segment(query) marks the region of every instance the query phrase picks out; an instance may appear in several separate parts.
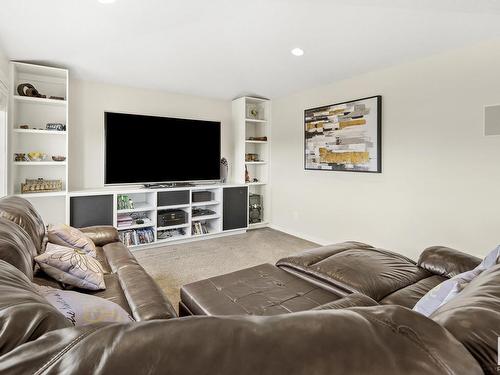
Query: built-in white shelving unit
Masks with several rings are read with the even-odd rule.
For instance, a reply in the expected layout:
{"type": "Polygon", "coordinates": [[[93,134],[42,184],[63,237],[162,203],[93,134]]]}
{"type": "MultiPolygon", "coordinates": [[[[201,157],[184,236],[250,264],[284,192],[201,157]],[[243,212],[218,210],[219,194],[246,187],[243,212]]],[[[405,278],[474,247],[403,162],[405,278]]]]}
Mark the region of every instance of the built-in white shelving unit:
{"type": "Polygon", "coordinates": [[[66,197],[68,186],[68,165],[67,160],[62,162],[53,161],[51,156],[68,156],[68,70],[57,68],[18,62],[11,62],[9,127],[8,146],[8,194],[21,195],[21,184],[27,179],[63,180],[63,191],[22,194],[23,197],[30,200],[41,214],[46,223],[61,223],[66,221],[65,212],[66,197]],[[18,84],[28,83],[34,86],[40,94],[46,95],[46,98],[22,96],[17,93],[18,84]],[[14,153],[42,152],[47,158],[42,161],[15,161],[14,153]],[[66,125],[66,131],[45,130],[47,123],[61,123],[66,125]],[[65,100],[51,99],[50,96],[61,97],[65,100]],[[20,125],[27,125],[29,129],[21,129],[20,125]]]}
{"type": "Polygon", "coordinates": [[[236,183],[245,183],[249,188],[249,195],[256,194],[261,196],[263,217],[261,223],[253,223],[249,222],[249,228],[256,228],[268,225],[269,221],[271,205],[270,194],[270,177],[269,173],[270,161],[271,133],[270,129],[271,125],[270,117],[271,111],[271,103],[268,99],[253,97],[242,97],[232,101],[232,117],[235,136],[235,150],[234,179],[236,183]],[[258,160],[247,161],[246,154],[258,154],[258,160]],[[249,181],[245,180],[245,171],[248,171],[249,181]],[[266,140],[254,139],[260,137],[267,137],[266,140]]]}

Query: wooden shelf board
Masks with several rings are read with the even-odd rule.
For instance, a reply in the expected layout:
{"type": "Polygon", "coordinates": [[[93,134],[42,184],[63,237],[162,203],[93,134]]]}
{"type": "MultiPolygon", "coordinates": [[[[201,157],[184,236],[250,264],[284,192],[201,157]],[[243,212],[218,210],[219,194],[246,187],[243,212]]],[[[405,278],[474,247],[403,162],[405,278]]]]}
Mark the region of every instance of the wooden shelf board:
{"type": "Polygon", "coordinates": [[[37,104],[41,104],[59,106],[66,106],[67,102],[66,100],[62,100],[43,98],[33,97],[14,95],[14,99],[17,101],[22,102],[37,104]]]}
{"type": "Polygon", "coordinates": [[[268,141],[264,141],[252,140],[245,140],[245,143],[254,144],[268,144],[268,141]]]}
{"type": "Polygon", "coordinates": [[[136,229],[146,228],[155,226],[155,223],[153,222],[149,222],[151,223],[138,224],[134,224],[129,226],[123,227],[117,227],[117,230],[122,231],[136,229]]]}
{"type": "Polygon", "coordinates": [[[202,216],[192,217],[192,222],[207,220],[218,219],[220,218],[220,215],[218,214],[215,214],[211,215],[206,215],[202,216]]]}
{"type": "Polygon", "coordinates": [[[51,161],[38,161],[40,162],[34,161],[26,161],[18,162],[14,161],[13,164],[19,166],[64,166],[66,165],[66,161],[61,162],[51,161]]]}
{"type": "Polygon", "coordinates": [[[53,135],[66,135],[67,131],[44,130],[37,129],[13,129],[13,132],[23,134],[34,134],[53,135]]]}
{"type": "Polygon", "coordinates": [[[265,123],[268,121],[266,120],[254,119],[246,118],[245,120],[246,122],[257,123],[265,123]]]}
{"type": "Polygon", "coordinates": [[[157,227],[156,231],[170,230],[183,228],[187,228],[191,225],[188,223],[183,224],[175,225],[171,226],[157,227]]]}
{"type": "Polygon", "coordinates": [[[265,161],[256,161],[254,162],[245,162],[245,164],[250,165],[264,165],[268,163],[265,161]]]}
{"type": "Polygon", "coordinates": [[[161,206],[157,207],[157,211],[158,210],[174,209],[187,208],[191,205],[187,204],[182,204],[180,205],[175,205],[165,206],[161,206]]]}
{"type": "Polygon", "coordinates": [[[22,194],[20,193],[14,195],[25,198],[32,198],[57,197],[61,197],[66,196],[67,192],[65,191],[57,191],[59,192],[55,192],[35,193],[27,193],[22,194]]]}
{"type": "Polygon", "coordinates": [[[248,182],[250,183],[246,183],[246,185],[251,186],[260,186],[268,184],[264,182],[248,182]]]}
{"type": "Polygon", "coordinates": [[[212,201],[198,202],[194,202],[190,205],[193,207],[206,206],[213,205],[217,205],[221,203],[220,201],[214,200],[210,200],[212,201]]]}
{"type": "Polygon", "coordinates": [[[135,204],[134,202],[135,208],[131,209],[123,209],[117,210],[118,215],[119,214],[127,213],[140,212],[149,211],[153,211],[157,208],[147,203],[143,202],[136,202],[135,204]]]}

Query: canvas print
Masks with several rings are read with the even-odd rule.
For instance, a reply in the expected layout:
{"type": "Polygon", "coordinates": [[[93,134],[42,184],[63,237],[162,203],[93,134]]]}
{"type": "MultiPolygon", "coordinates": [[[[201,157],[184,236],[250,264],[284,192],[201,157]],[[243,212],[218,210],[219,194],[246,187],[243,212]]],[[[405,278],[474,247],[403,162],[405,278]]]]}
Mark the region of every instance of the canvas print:
{"type": "Polygon", "coordinates": [[[366,172],[381,173],[381,95],[367,98],[305,110],[305,170],[320,170],[366,172]]]}

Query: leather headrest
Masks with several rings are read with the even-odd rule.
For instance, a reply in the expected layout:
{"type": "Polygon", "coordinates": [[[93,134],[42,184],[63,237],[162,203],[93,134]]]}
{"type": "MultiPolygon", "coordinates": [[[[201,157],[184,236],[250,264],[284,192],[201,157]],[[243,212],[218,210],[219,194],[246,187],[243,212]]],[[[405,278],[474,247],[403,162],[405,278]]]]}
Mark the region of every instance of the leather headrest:
{"type": "Polygon", "coordinates": [[[443,326],[450,332],[473,354],[486,373],[496,373],[497,365],[497,342],[500,335],[500,263],[484,272],[474,279],[453,299],[434,312],[430,317],[443,326]]]}
{"type": "Polygon", "coordinates": [[[37,252],[33,242],[24,229],[10,221],[0,217],[0,259],[11,264],[21,271],[31,280],[33,279],[34,258],[37,254],[37,252]]]}
{"type": "Polygon", "coordinates": [[[31,203],[23,198],[15,196],[10,196],[0,199],[0,216],[15,223],[23,228],[34,243],[37,253],[41,253],[43,250],[44,241],[46,233],[45,227],[42,219],[31,203]]]}

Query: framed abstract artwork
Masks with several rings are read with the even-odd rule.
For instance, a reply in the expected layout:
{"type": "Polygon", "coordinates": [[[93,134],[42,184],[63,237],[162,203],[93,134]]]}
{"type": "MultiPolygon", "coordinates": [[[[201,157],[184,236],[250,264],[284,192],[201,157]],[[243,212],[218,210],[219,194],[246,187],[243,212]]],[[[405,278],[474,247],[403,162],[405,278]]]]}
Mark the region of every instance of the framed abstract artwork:
{"type": "Polygon", "coordinates": [[[349,171],[358,172],[381,173],[381,135],[382,99],[381,95],[304,110],[305,152],[304,166],[306,170],[349,171]]]}

